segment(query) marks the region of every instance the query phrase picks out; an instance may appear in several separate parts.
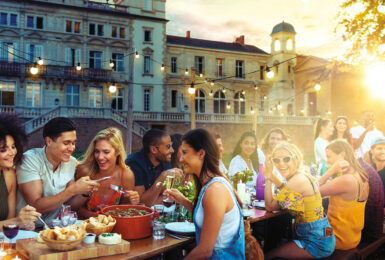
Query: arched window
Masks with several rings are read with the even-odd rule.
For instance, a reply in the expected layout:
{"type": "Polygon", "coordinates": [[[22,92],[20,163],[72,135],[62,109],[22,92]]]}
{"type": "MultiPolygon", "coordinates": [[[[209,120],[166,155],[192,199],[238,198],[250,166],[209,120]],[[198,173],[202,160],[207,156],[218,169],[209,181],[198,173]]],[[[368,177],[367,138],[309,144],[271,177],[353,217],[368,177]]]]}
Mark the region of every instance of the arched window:
{"type": "Polygon", "coordinates": [[[227,113],[226,112],[226,99],[225,95],[222,91],[218,90],[220,91],[215,92],[214,97],[214,113],[221,114],[227,113]]]}
{"type": "Polygon", "coordinates": [[[234,96],[234,114],[245,114],[245,97],[241,92],[237,92],[234,96]]]}
{"type": "Polygon", "coordinates": [[[199,89],[196,91],[195,104],[195,109],[196,113],[205,113],[205,95],[203,91],[199,89]]]}
{"type": "Polygon", "coordinates": [[[286,42],[286,49],[289,50],[293,50],[293,39],[292,38],[288,38],[286,42]]]}
{"type": "Polygon", "coordinates": [[[274,49],[275,51],[279,51],[281,48],[280,40],[278,39],[277,38],[274,42],[274,49]]]}

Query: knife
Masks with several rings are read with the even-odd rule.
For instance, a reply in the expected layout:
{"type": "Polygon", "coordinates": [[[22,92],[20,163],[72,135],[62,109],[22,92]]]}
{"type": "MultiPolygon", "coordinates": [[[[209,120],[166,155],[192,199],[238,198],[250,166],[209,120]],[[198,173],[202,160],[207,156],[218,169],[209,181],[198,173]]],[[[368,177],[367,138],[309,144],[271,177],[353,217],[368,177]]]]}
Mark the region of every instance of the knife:
{"type": "Polygon", "coordinates": [[[167,233],[167,235],[173,238],[180,240],[184,239],[183,238],[169,233],[167,233]]]}

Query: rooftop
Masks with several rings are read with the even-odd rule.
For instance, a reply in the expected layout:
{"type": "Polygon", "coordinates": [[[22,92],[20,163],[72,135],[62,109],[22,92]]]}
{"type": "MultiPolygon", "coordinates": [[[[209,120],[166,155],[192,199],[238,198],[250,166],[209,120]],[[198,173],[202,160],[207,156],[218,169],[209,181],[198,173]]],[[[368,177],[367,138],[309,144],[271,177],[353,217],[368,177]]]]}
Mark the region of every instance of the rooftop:
{"type": "Polygon", "coordinates": [[[283,22],[276,25],[274,27],[271,34],[273,34],[283,31],[283,32],[287,32],[296,33],[294,28],[293,25],[290,24],[283,21],[283,22]]]}

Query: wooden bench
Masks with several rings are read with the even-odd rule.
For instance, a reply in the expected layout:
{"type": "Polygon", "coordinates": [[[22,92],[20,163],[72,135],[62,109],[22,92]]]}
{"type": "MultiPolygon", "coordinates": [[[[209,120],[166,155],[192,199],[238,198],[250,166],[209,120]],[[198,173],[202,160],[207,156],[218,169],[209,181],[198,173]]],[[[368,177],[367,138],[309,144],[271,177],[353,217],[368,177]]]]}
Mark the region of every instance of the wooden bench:
{"type": "Polygon", "coordinates": [[[321,259],[325,260],[353,260],[357,259],[356,253],[357,251],[357,249],[355,248],[348,250],[335,250],[331,256],[324,258],[321,259]]]}
{"type": "Polygon", "coordinates": [[[361,243],[356,249],[357,260],[358,259],[365,259],[369,256],[376,252],[378,249],[384,245],[385,245],[385,233],[383,236],[373,242],[369,243],[361,243]]]}

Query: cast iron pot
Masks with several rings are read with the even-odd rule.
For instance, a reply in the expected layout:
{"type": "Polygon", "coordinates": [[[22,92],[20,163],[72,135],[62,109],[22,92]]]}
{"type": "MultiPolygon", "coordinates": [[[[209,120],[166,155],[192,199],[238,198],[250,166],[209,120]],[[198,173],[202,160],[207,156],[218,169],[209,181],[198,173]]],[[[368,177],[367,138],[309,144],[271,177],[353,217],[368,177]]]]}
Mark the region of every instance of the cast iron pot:
{"type": "Polygon", "coordinates": [[[152,234],[152,223],[154,216],[155,212],[150,208],[145,206],[133,205],[114,205],[112,206],[108,206],[101,209],[101,213],[106,215],[110,215],[116,219],[116,224],[113,230],[113,232],[121,234],[123,239],[139,239],[151,236],[152,234]],[[141,216],[137,216],[123,217],[111,215],[106,213],[107,211],[117,209],[115,208],[124,209],[134,208],[138,210],[144,210],[148,212],[148,214],[141,216]]]}

